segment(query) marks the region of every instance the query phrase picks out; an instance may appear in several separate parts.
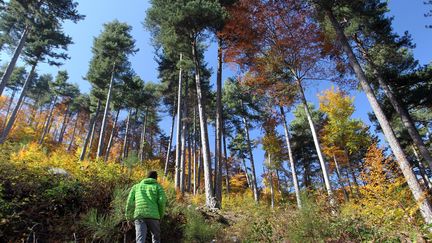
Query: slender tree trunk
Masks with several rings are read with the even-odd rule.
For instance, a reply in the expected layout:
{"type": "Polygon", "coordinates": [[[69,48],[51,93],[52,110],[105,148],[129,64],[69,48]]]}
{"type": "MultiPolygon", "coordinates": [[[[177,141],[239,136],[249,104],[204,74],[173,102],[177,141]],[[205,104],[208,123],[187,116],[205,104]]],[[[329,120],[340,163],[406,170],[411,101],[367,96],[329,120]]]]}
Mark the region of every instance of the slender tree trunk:
{"type": "MultiPolygon", "coordinates": [[[[180,66],[179,73],[178,89],[177,106],[177,114],[176,135],[176,149],[175,170],[175,188],[178,189],[180,188],[180,170],[181,150],[182,150],[181,145],[181,136],[182,110],[182,69],[180,66]]],[[[182,60],[182,54],[180,54],[180,63],[182,60]]]]}
{"type": "Polygon", "coordinates": [[[417,152],[416,148],[412,145],[411,147],[416,158],[418,168],[419,168],[420,175],[421,175],[425,185],[428,189],[429,190],[431,190],[432,188],[432,184],[430,179],[427,174],[424,166],[417,152]]]}
{"type": "Polygon", "coordinates": [[[9,102],[5,118],[4,123],[2,125],[2,129],[3,131],[4,127],[7,123],[7,122],[10,112],[13,102],[16,92],[16,90],[13,90],[11,95],[10,102],[9,102]]]}
{"type": "Polygon", "coordinates": [[[123,159],[125,159],[128,155],[127,147],[128,143],[128,137],[130,122],[131,113],[131,109],[129,109],[128,114],[127,120],[126,123],[126,127],[124,139],[123,143],[122,158],[123,159]]]}
{"type": "Polygon", "coordinates": [[[18,100],[12,112],[11,116],[7,122],[5,127],[0,137],[0,144],[3,144],[8,136],[15,122],[18,112],[25,97],[27,90],[35,71],[36,65],[37,67],[37,62],[35,62],[32,66],[31,70],[27,77],[23,86],[18,100]]]}
{"type": "Polygon", "coordinates": [[[301,80],[297,79],[296,78],[297,83],[300,93],[302,102],[304,106],[305,111],[310,127],[313,138],[314,143],[319,160],[323,175],[324,182],[327,192],[328,196],[329,194],[331,204],[334,204],[335,202],[333,198],[333,194],[327,169],[327,166],[324,160],[324,158],[322,154],[321,148],[316,130],[315,125],[312,119],[311,115],[307,102],[303,89],[301,82],[301,80]]]}
{"type": "Polygon", "coordinates": [[[18,44],[13,54],[12,58],[7,67],[4,73],[0,82],[0,96],[2,95],[7,83],[9,82],[11,76],[14,69],[16,65],[16,63],[22,51],[28,35],[30,30],[30,26],[26,26],[22,34],[18,44]]]}
{"type": "Polygon", "coordinates": [[[230,191],[230,181],[229,172],[228,163],[227,152],[226,137],[225,130],[225,126],[223,126],[223,144],[224,152],[223,157],[226,174],[225,181],[226,179],[226,194],[229,195],[230,191]]]}
{"type": "Polygon", "coordinates": [[[347,168],[353,179],[354,184],[356,187],[357,193],[358,191],[359,184],[358,182],[355,174],[354,169],[351,162],[349,154],[346,148],[344,150],[344,154],[347,160],[347,162],[348,168],[347,168]]]}
{"type": "Polygon", "coordinates": [[[196,86],[198,106],[199,119],[200,123],[201,143],[201,147],[203,151],[203,157],[204,177],[205,183],[206,205],[207,207],[212,208],[218,207],[220,206],[215,197],[213,192],[211,176],[211,161],[208,136],[205,104],[202,92],[200,74],[200,66],[197,54],[196,45],[196,39],[195,36],[192,42],[192,53],[193,61],[195,65],[195,72],[196,86]]]}
{"type": "MultiPolygon", "coordinates": [[[[270,169],[267,170],[269,177],[268,175],[270,188],[271,200],[271,208],[274,208],[275,200],[274,194],[273,181],[272,170],[270,169]]],[[[271,155],[268,156],[269,164],[271,164],[271,155]]]]}
{"type": "Polygon", "coordinates": [[[144,116],[144,121],[142,130],[141,134],[140,147],[139,157],[140,155],[140,161],[143,162],[145,158],[145,153],[144,148],[145,150],[145,145],[146,141],[145,140],[146,136],[146,132],[148,119],[148,108],[146,108],[144,116]]]}
{"type": "Polygon", "coordinates": [[[194,196],[197,192],[197,170],[198,168],[197,163],[196,148],[197,144],[196,131],[196,107],[194,107],[193,112],[193,167],[193,174],[194,186],[193,190],[194,196]]]}
{"type": "MultiPolygon", "coordinates": [[[[98,116],[93,124],[91,131],[91,134],[89,144],[89,153],[87,155],[88,158],[90,158],[92,151],[93,143],[95,138],[95,134],[97,134],[97,128],[98,118],[99,118],[98,116]]],[[[99,114],[98,115],[99,117],[99,114]]]]}
{"type": "Polygon", "coordinates": [[[371,59],[368,53],[362,44],[357,38],[355,41],[362,52],[364,57],[371,66],[381,88],[383,89],[384,93],[388,99],[398,115],[401,118],[403,126],[407,129],[408,133],[413,141],[415,145],[419,150],[420,154],[427,163],[429,169],[432,169],[432,157],[416,127],[412,118],[408,111],[398,99],[388,83],[380,74],[377,67],[371,59]]]}
{"type": "Polygon", "coordinates": [[[245,159],[243,157],[242,161],[244,169],[247,182],[248,186],[248,187],[253,188],[253,186],[251,182],[249,177],[248,170],[245,159]]]}
{"type": "Polygon", "coordinates": [[[40,139],[38,143],[41,144],[44,142],[44,139],[50,128],[53,112],[55,108],[58,97],[57,95],[56,95],[53,100],[52,105],[50,108],[50,112],[48,116],[48,118],[45,125],[40,139]]]}
{"type": "Polygon", "coordinates": [[[110,136],[106,151],[104,159],[105,163],[106,162],[108,161],[111,148],[113,143],[114,137],[115,132],[118,120],[119,115],[120,113],[120,109],[118,109],[116,113],[115,119],[113,125],[110,136]]]}
{"type": "Polygon", "coordinates": [[[200,190],[201,182],[201,176],[203,171],[202,158],[202,150],[200,146],[200,140],[197,141],[199,142],[198,147],[199,151],[198,156],[198,174],[197,178],[198,176],[197,186],[197,190],[200,190]]]}
{"type": "Polygon", "coordinates": [[[286,143],[287,144],[289,160],[293,182],[296,198],[298,208],[301,208],[301,199],[299,186],[298,181],[293,154],[292,151],[290,140],[290,136],[288,127],[285,114],[284,108],[280,105],[280,110],[283,123],[284,130],[286,143]]]}
{"type": "Polygon", "coordinates": [[[91,150],[91,142],[94,132],[97,118],[99,114],[101,103],[101,102],[99,99],[98,101],[95,113],[93,117],[91,119],[89,125],[89,129],[83,145],[80,157],[80,161],[83,161],[86,155],[87,147],[87,146],[89,143],[90,142],[89,150],[91,150]]]}
{"type": "Polygon", "coordinates": [[[98,144],[96,158],[99,159],[103,154],[104,143],[105,135],[105,130],[108,117],[108,114],[110,110],[110,103],[112,95],[112,91],[114,80],[115,70],[115,66],[116,64],[114,62],[111,76],[107,97],[105,105],[104,113],[101,125],[99,138],[99,142],[98,144]]]}
{"type": "Polygon", "coordinates": [[[416,177],[412,170],[405,154],[392,129],[390,124],[383,111],[372,89],[369,84],[363,71],[346,37],[341,27],[330,9],[324,9],[325,13],[329,19],[343,48],[356,75],[369,101],[386,138],[394,154],[404,176],[412,192],[415,199],[420,207],[420,211],[426,223],[428,224],[432,223],[432,208],[427,198],[425,199],[426,192],[423,190],[418,182],[416,177]]]}
{"type": "Polygon", "coordinates": [[[223,127],[222,112],[222,39],[218,37],[218,47],[217,56],[218,62],[216,84],[216,133],[215,156],[215,195],[217,200],[222,204],[222,131],[223,127]]]}
{"type": "Polygon", "coordinates": [[[191,134],[189,128],[189,124],[188,126],[188,159],[188,176],[187,191],[190,192],[191,192],[191,185],[192,171],[191,148],[191,134]]]}
{"type": "Polygon", "coordinates": [[[336,169],[336,174],[338,178],[339,183],[343,192],[344,197],[345,201],[349,201],[349,197],[347,192],[345,188],[345,184],[344,183],[341,175],[340,168],[339,164],[335,155],[333,155],[333,157],[336,169]]]}
{"type": "Polygon", "coordinates": [[[185,174],[186,166],[185,168],[186,152],[186,136],[188,125],[187,119],[188,119],[188,111],[187,107],[188,99],[188,80],[186,77],[185,82],[185,93],[183,103],[182,121],[181,140],[181,150],[180,167],[179,172],[180,170],[180,190],[182,194],[183,195],[185,191],[185,174]]]}
{"type": "Polygon", "coordinates": [[[63,142],[64,134],[66,130],[67,125],[69,118],[68,119],[70,112],[69,114],[70,108],[70,101],[67,105],[66,111],[65,112],[64,117],[61,128],[59,137],[58,142],[59,143],[61,144],[63,142]]]}
{"type": "MultiPolygon", "coordinates": [[[[249,125],[246,118],[244,116],[243,118],[244,128],[246,136],[246,141],[248,145],[248,151],[250,159],[252,176],[252,181],[251,181],[253,193],[254,195],[254,199],[257,203],[259,201],[259,197],[258,192],[256,175],[254,159],[253,155],[251,142],[249,132],[249,125]]],[[[242,108],[243,106],[243,101],[242,104],[242,108]]]]}
{"type": "Polygon", "coordinates": [[[80,112],[78,110],[78,112],[76,116],[76,121],[75,121],[73,130],[69,145],[68,146],[67,151],[70,152],[72,148],[74,141],[76,132],[79,119],[80,112]]]}
{"type": "Polygon", "coordinates": [[[283,196],[282,192],[281,181],[279,172],[280,172],[277,168],[275,171],[277,183],[277,188],[278,192],[282,195],[280,196],[283,196]]]}
{"type": "Polygon", "coordinates": [[[175,109],[173,109],[172,119],[171,123],[170,134],[169,143],[167,148],[167,152],[165,161],[164,174],[165,178],[168,174],[168,167],[169,161],[171,154],[171,150],[173,138],[173,134],[175,121],[175,109]]]}

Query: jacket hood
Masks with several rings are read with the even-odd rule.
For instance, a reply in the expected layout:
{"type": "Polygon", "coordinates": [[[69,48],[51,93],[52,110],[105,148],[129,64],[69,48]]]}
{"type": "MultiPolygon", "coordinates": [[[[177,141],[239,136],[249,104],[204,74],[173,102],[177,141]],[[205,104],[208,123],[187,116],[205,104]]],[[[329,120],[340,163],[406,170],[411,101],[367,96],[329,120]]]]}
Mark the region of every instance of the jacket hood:
{"type": "Polygon", "coordinates": [[[146,184],[153,184],[157,183],[157,180],[152,178],[145,178],[147,179],[143,179],[141,182],[141,183],[146,184]]]}

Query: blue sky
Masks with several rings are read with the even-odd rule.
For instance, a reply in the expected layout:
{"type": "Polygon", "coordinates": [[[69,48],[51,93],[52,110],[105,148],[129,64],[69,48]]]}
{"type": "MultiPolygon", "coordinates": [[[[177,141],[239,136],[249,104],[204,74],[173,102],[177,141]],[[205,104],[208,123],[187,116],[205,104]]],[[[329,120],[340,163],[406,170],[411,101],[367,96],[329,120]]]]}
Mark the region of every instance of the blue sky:
{"type": "MultiPolygon", "coordinates": [[[[107,0],[80,0],[79,5],[79,13],[86,15],[85,19],[77,24],[69,23],[64,23],[64,31],[72,37],[75,44],[69,46],[69,53],[71,57],[60,69],[66,69],[70,76],[70,82],[79,84],[81,91],[88,92],[90,85],[82,77],[86,74],[91,56],[92,39],[99,34],[104,23],[117,19],[127,23],[133,27],[132,35],[136,40],[136,46],[141,50],[131,58],[134,70],[146,81],[152,81],[157,82],[157,65],[154,59],[154,49],[151,45],[149,33],[144,28],[142,24],[146,10],[149,6],[149,2],[142,0],[125,0],[121,1],[107,0]]],[[[432,23],[432,18],[425,18],[423,14],[429,10],[422,0],[389,0],[390,11],[389,15],[394,16],[393,26],[396,32],[401,33],[408,30],[412,35],[414,42],[417,46],[414,52],[415,57],[423,64],[430,63],[432,51],[432,29],[426,29],[425,25],[432,23]]],[[[353,116],[368,123],[367,113],[371,111],[367,98],[360,92],[353,90],[352,94],[355,98],[356,111],[353,116]]],[[[326,82],[312,83],[308,85],[306,92],[307,99],[317,105],[317,94],[331,87],[331,83],[326,82]]],[[[214,45],[210,45],[206,54],[206,60],[212,68],[216,71],[216,49],[214,45]]],[[[262,171],[263,152],[259,148],[254,152],[259,176],[262,171]]],[[[51,73],[55,75],[59,69],[42,64],[38,68],[38,73],[51,73]]],[[[166,116],[161,123],[162,128],[168,135],[169,131],[169,120],[166,116]]],[[[10,60],[6,55],[1,54],[1,61],[10,60]]],[[[209,132],[211,141],[214,141],[212,128],[209,132]]],[[[224,79],[231,73],[226,67],[224,79]]],[[[256,138],[260,134],[254,131],[252,136],[256,138]]]]}

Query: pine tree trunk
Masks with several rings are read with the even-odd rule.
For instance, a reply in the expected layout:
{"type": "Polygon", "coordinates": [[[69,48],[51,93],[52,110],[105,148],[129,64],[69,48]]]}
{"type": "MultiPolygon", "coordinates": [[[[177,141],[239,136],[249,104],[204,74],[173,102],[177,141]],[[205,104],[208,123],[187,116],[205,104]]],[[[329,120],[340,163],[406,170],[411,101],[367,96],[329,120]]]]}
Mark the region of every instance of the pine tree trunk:
{"type": "Polygon", "coordinates": [[[340,185],[343,192],[344,197],[345,201],[349,201],[349,197],[347,192],[345,188],[345,184],[344,183],[340,172],[340,168],[339,164],[335,155],[333,155],[333,157],[336,169],[336,174],[340,185]]]}
{"type": "Polygon", "coordinates": [[[411,116],[408,111],[398,99],[388,83],[379,73],[374,63],[369,56],[368,52],[366,50],[358,39],[354,41],[356,41],[357,45],[361,50],[366,60],[372,67],[374,74],[378,81],[379,85],[383,90],[385,95],[388,99],[398,115],[401,118],[403,126],[407,129],[408,133],[413,141],[415,145],[419,150],[421,155],[428,165],[429,169],[432,169],[432,157],[430,152],[426,146],[422,138],[417,129],[411,116]]]}
{"type": "Polygon", "coordinates": [[[218,46],[217,57],[218,61],[216,83],[216,133],[215,156],[215,196],[219,203],[222,203],[222,131],[223,127],[222,114],[222,39],[218,37],[218,46]]]}
{"type": "Polygon", "coordinates": [[[432,184],[430,179],[427,174],[424,166],[413,144],[411,147],[416,158],[417,163],[417,167],[419,168],[420,175],[422,176],[423,180],[424,183],[426,187],[430,190],[432,189],[432,184]]]}
{"type": "MultiPolygon", "coordinates": [[[[246,136],[246,140],[248,147],[248,151],[250,159],[252,174],[251,183],[254,196],[254,200],[257,202],[259,201],[259,197],[258,192],[256,175],[254,159],[253,155],[251,142],[249,132],[249,125],[246,118],[244,116],[243,118],[244,128],[246,136]]],[[[243,102],[241,101],[242,102],[241,105],[243,108],[243,102]]]]}
{"type": "Polygon", "coordinates": [[[105,163],[106,162],[108,161],[111,148],[113,143],[114,137],[115,132],[118,120],[119,115],[120,113],[120,109],[118,109],[116,113],[115,119],[113,125],[110,136],[106,151],[104,159],[105,163]]]}
{"type": "Polygon", "coordinates": [[[97,134],[97,128],[98,118],[100,117],[98,117],[93,124],[91,131],[90,139],[89,144],[89,153],[87,154],[87,158],[90,158],[91,157],[93,144],[95,138],[95,134],[97,134]]]}
{"type": "Polygon", "coordinates": [[[206,111],[205,106],[201,85],[200,70],[201,67],[198,60],[196,42],[195,36],[192,42],[192,53],[193,61],[195,65],[195,72],[196,86],[198,106],[199,119],[200,125],[201,141],[201,145],[203,157],[204,177],[206,200],[206,207],[212,208],[219,207],[219,204],[216,199],[213,192],[211,176],[211,159],[210,154],[209,141],[207,127],[206,111]]]}
{"type": "Polygon", "coordinates": [[[428,224],[432,223],[432,208],[428,200],[423,197],[427,195],[418,182],[416,177],[412,170],[405,154],[392,129],[390,124],[383,111],[372,89],[369,84],[363,71],[346,37],[341,27],[330,9],[324,9],[326,16],[328,17],[345,52],[360,84],[368,99],[386,138],[394,154],[402,172],[413,194],[414,198],[420,207],[420,211],[426,223],[428,224]]]}
{"type": "Polygon", "coordinates": [[[168,144],[166,157],[164,171],[164,176],[166,177],[168,174],[168,167],[169,161],[171,154],[171,150],[173,138],[173,134],[175,121],[175,109],[173,109],[172,119],[171,124],[170,133],[169,144],[168,144]]]}
{"type": "Polygon", "coordinates": [[[185,93],[183,103],[182,119],[181,140],[181,150],[180,167],[179,172],[180,170],[180,191],[183,195],[185,191],[185,172],[186,166],[185,168],[186,152],[186,139],[187,125],[188,111],[187,107],[188,99],[188,80],[186,77],[185,82],[185,93]]]}
{"type": "Polygon", "coordinates": [[[319,160],[322,171],[324,182],[327,192],[328,196],[329,194],[331,204],[334,204],[335,202],[333,198],[333,194],[327,169],[327,166],[324,160],[324,158],[322,154],[321,148],[316,130],[315,125],[312,119],[311,115],[307,102],[300,79],[296,79],[297,84],[300,92],[301,97],[300,97],[304,106],[305,111],[309,124],[313,138],[314,143],[319,160]]]}
{"type": "Polygon", "coordinates": [[[225,126],[223,126],[223,144],[224,152],[223,157],[226,174],[225,181],[226,179],[226,194],[229,195],[230,191],[230,181],[229,172],[228,163],[227,152],[226,137],[225,130],[225,126]]]}
{"type": "Polygon", "coordinates": [[[69,121],[68,115],[69,117],[70,105],[71,103],[69,102],[67,106],[67,108],[65,112],[64,117],[61,128],[59,137],[58,142],[59,143],[61,144],[63,142],[64,136],[66,130],[67,124],[68,119],[69,121]]]}
{"type": "Polygon", "coordinates": [[[251,182],[249,177],[248,170],[245,159],[243,157],[242,161],[244,169],[247,182],[249,188],[253,188],[253,186],[251,182]]]}
{"type": "Polygon", "coordinates": [[[191,192],[191,185],[192,173],[191,175],[192,170],[191,149],[191,136],[190,132],[189,125],[188,126],[188,159],[188,176],[187,191],[190,192],[191,192]]]}
{"type": "Polygon", "coordinates": [[[10,101],[8,105],[7,111],[5,117],[4,123],[2,125],[2,130],[3,130],[7,123],[7,122],[10,112],[13,102],[16,92],[16,90],[13,90],[11,96],[10,101]]]}
{"type": "MultiPolygon", "coordinates": [[[[176,135],[176,149],[175,170],[175,178],[174,180],[175,184],[175,188],[178,189],[180,188],[180,170],[181,150],[182,150],[181,145],[181,136],[182,110],[182,74],[182,69],[180,66],[179,73],[178,89],[177,106],[177,114],[176,135]]],[[[180,63],[182,60],[182,54],[180,54],[180,63]]]]}
{"type": "Polygon", "coordinates": [[[284,130],[286,143],[287,145],[289,160],[294,187],[295,191],[296,199],[298,208],[301,208],[301,199],[299,186],[298,181],[293,154],[292,151],[290,140],[290,136],[288,127],[285,114],[284,108],[280,105],[280,110],[283,123],[284,130]]]}
{"type": "Polygon", "coordinates": [[[7,83],[9,82],[11,76],[14,69],[16,65],[16,63],[22,51],[28,35],[30,30],[30,26],[26,26],[24,30],[17,46],[13,54],[12,58],[7,67],[4,73],[0,82],[0,96],[2,95],[7,83]]]}
{"type": "MultiPolygon", "coordinates": [[[[92,137],[94,133],[96,121],[99,114],[100,106],[101,106],[101,102],[99,99],[98,101],[95,113],[93,117],[91,119],[89,125],[89,129],[83,145],[79,160],[82,161],[83,161],[86,155],[87,147],[87,146],[92,138],[92,137]]],[[[90,142],[89,150],[91,150],[91,144],[90,142]]]]}
{"type": "Polygon", "coordinates": [[[56,95],[53,100],[52,106],[50,108],[50,114],[49,112],[48,118],[45,125],[40,139],[38,143],[41,144],[44,142],[44,139],[50,128],[53,112],[55,108],[58,97],[57,95],[56,95]]]}
{"type": "Polygon", "coordinates": [[[7,122],[5,127],[0,137],[0,144],[3,144],[8,136],[15,122],[18,113],[22,103],[25,97],[28,87],[30,84],[35,71],[36,65],[37,67],[37,62],[35,62],[32,66],[31,70],[29,74],[26,79],[21,91],[19,98],[12,112],[11,116],[7,122]]]}
{"type": "Polygon", "coordinates": [[[145,153],[144,148],[145,150],[145,146],[146,140],[145,142],[146,137],[146,133],[148,118],[148,108],[146,108],[144,116],[144,121],[142,131],[141,133],[140,146],[139,158],[141,162],[143,162],[145,158],[145,153]]]}
{"type": "Polygon", "coordinates": [[[193,193],[195,196],[197,192],[197,170],[198,168],[197,163],[196,148],[197,144],[196,133],[196,108],[194,105],[193,114],[193,178],[194,182],[193,193]]]}
{"type": "Polygon", "coordinates": [[[100,130],[99,141],[97,149],[96,159],[99,159],[103,154],[104,143],[106,126],[109,110],[110,112],[110,103],[112,95],[112,90],[114,81],[115,69],[115,64],[114,62],[111,76],[107,97],[105,105],[104,113],[102,121],[100,130]]]}
{"type": "Polygon", "coordinates": [[[128,143],[128,137],[130,122],[131,113],[131,109],[129,109],[126,124],[125,136],[124,137],[122,153],[122,160],[126,158],[128,155],[127,147],[128,143]]]}
{"type": "Polygon", "coordinates": [[[73,130],[69,145],[68,146],[67,151],[70,152],[72,148],[74,141],[76,132],[79,119],[80,112],[78,110],[78,112],[76,116],[76,121],[75,121],[73,130]]]}

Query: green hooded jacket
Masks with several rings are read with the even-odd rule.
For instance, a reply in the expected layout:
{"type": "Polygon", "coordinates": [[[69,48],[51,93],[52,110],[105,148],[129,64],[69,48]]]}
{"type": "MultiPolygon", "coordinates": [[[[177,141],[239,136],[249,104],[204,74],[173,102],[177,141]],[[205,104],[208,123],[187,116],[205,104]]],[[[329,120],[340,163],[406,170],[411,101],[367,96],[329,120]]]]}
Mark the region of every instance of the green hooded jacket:
{"type": "Polygon", "coordinates": [[[146,178],[139,183],[134,185],[131,190],[128,197],[126,205],[125,214],[127,220],[138,219],[161,219],[164,214],[167,199],[164,191],[161,185],[157,183],[157,180],[150,178],[146,178]]]}

